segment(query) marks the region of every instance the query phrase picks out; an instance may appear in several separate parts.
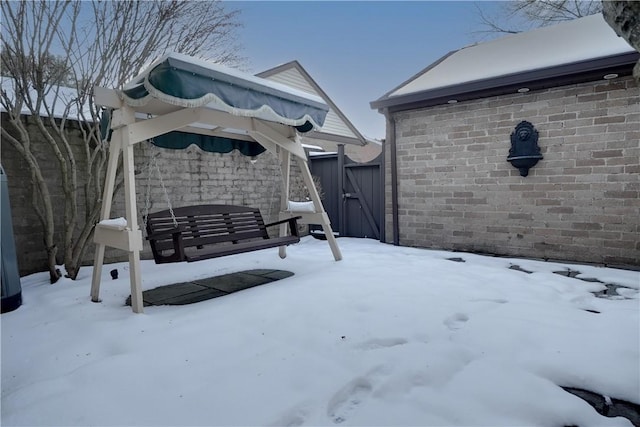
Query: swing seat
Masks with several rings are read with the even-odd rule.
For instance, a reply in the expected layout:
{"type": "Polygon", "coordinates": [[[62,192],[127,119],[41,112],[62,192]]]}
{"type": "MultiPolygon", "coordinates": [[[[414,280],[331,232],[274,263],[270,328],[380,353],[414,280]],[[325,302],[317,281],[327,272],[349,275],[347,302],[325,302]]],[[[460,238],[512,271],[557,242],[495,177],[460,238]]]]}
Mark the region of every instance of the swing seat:
{"type": "Polygon", "coordinates": [[[298,243],[300,239],[297,226],[297,220],[300,216],[289,218],[265,225],[260,210],[250,207],[226,205],[197,205],[172,209],[157,212],[148,214],[146,229],[148,239],[156,263],[165,263],[186,261],[190,262],[298,243]],[[289,225],[289,235],[280,237],[269,237],[267,227],[286,223],[289,225]]]}

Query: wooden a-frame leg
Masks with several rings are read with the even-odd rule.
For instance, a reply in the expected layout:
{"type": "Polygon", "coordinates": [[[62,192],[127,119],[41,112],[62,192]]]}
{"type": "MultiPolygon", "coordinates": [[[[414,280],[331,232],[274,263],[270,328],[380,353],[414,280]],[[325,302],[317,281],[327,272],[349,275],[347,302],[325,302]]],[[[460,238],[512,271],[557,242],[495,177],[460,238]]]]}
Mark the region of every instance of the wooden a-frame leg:
{"type": "Polygon", "coordinates": [[[101,301],[99,297],[99,293],[102,270],[104,260],[105,248],[105,244],[96,244],[96,249],[94,259],[91,292],[91,301],[96,303],[101,301]]]}
{"type": "MultiPolygon", "coordinates": [[[[112,135],[112,139],[110,145],[105,184],[103,191],[103,199],[100,220],[104,220],[109,218],[112,205],[113,193],[115,186],[115,182],[117,171],[117,167],[120,156],[122,130],[115,130],[112,135]]],[[[93,302],[100,302],[99,294],[102,270],[104,260],[105,248],[105,244],[97,242],[94,260],[91,291],[90,295],[93,302]]]]}
{"type": "Polygon", "coordinates": [[[136,313],[143,313],[143,301],[141,285],[141,276],[140,253],[139,251],[129,252],[129,264],[131,288],[131,302],[132,310],[136,313]]]}
{"type": "MultiPolygon", "coordinates": [[[[290,161],[291,155],[289,151],[280,148],[280,164],[283,182],[281,197],[281,206],[280,211],[282,212],[287,211],[290,188],[290,177],[291,163],[290,161]]],[[[288,224],[281,224],[279,232],[280,237],[286,236],[288,224]]],[[[286,246],[279,246],[279,255],[282,259],[286,258],[286,246]]]]}
{"type": "Polygon", "coordinates": [[[313,201],[316,212],[322,213],[322,221],[321,225],[330,247],[335,260],[338,261],[342,259],[342,255],[338,246],[329,221],[328,216],[324,210],[321,200],[314,183],[312,177],[307,161],[296,157],[302,174],[303,179],[313,201]]]}
{"type": "Polygon", "coordinates": [[[123,132],[123,158],[125,201],[125,211],[127,223],[127,227],[135,233],[139,233],[136,237],[136,242],[129,251],[129,266],[130,274],[131,302],[132,310],[136,313],[143,313],[143,304],[141,280],[140,265],[140,251],[142,248],[142,237],[138,225],[136,201],[134,166],[134,146],[129,144],[128,135],[123,132]]]}

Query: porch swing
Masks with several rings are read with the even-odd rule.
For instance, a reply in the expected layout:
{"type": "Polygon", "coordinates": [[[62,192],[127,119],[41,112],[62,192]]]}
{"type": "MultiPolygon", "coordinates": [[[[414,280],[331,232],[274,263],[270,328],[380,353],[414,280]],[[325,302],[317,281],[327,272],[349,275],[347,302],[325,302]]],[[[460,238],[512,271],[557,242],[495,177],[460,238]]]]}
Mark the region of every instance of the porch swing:
{"type": "Polygon", "coordinates": [[[302,216],[297,216],[266,224],[263,219],[259,209],[243,206],[211,204],[173,208],[155,155],[150,158],[147,170],[147,180],[145,202],[143,213],[143,228],[146,232],[146,238],[149,242],[156,264],[186,261],[190,262],[299,243],[300,238],[298,231],[297,221],[302,216]],[[150,201],[152,168],[155,171],[159,180],[168,209],[150,213],[150,201]],[[289,233],[278,237],[270,237],[267,228],[281,224],[288,224],[289,233]]]}
{"type": "Polygon", "coordinates": [[[137,217],[134,165],[134,145],[152,138],[166,148],[183,149],[194,143],[204,151],[226,153],[236,149],[246,156],[254,156],[267,150],[278,157],[283,181],[278,222],[265,225],[258,209],[234,206],[206,205],[179,208],[148,214],[144,225],[156,262],[194,261],[277,246],[280,258],[286,257],[286,246],[299,240],[296,223],[322,225],[333,258],[338,262],[342,256],[332,231],[329,219],[314,185],[299,134],[320,129],[330,108],[321,98],[283,85],[181,54],[169,54],[157,60],[121,90],[94,87],[94,103],[111,111],[109,152],[100,219],[94,230],[95,253],[91,292],[91,301],[98,302],[106,246],[128,252],[132,311],[143,313],[140,256],[144,242],[137,217]],[[312,211],[298,212],[290,208],[288,200],[291,159],[296,161],[313,204],[312,211]],[[121,157],[124,175],[125,220],[113,227],[110,218],[116,174],[121,157]],[[266,234],[266,227],[279,225],[279,237],[271,237],[266,234]]]}

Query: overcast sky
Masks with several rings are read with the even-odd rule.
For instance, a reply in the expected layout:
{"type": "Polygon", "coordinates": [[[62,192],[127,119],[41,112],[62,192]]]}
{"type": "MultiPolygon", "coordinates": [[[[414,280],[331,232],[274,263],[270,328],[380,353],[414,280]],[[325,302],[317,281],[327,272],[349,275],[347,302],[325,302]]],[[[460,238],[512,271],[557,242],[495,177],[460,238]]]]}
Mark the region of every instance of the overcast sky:
{"type": "MultiPolygon", "coordinates": [[[[248,71],[256,73],[293,60],[298,60],[301,64],[360,131],[367,136],[380,139],[385,136],[384,117],[370,108],[369,103],[403,82],[447,53],[486,38],[477,32],[483,29],[474,2],[460,1],[444,1],[382,2],[366,1],[352,2],[342,1],[292,2],[256,1],[252,2],[232,1],[229,6],[241,10],[240,19],[244,26],[239,32],[243,53],[247,58],[248,71]]],[[[500,4],[496,2],[478,2],[484,11],[495,12],[500,4]]]]}

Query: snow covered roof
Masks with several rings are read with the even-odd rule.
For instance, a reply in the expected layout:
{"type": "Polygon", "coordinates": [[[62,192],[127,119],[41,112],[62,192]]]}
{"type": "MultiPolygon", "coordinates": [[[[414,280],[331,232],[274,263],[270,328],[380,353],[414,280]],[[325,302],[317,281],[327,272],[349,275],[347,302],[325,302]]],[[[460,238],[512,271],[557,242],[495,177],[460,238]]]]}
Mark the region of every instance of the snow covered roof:
{"type": "MultiPolygon", "coordinates": [[[[44,101],[40,106],[39,115],[45,117],[51,116],[58,119],[64,118],[69,120],[84,121],[91,121],[93,120],[89,103],[87,97],[83,97],[82,111],[79,110],[78,94],[76,89],[62,86],[52,86],[47,92],[44,97],[44,101]]],[[[1,76],[1,88],[13,105],[15,102],[15,97],[17,82],[11,77],[1,76]]],[[[23,104],[20,114],[28,116],[32,114],[27,106],[23,104]]],[[[31,99],[35,100],[37,96],[36,90],[31,87],[29,87],[31,99]]],[[[0,104],[0,112],[6,112],[4,106],[0,104]]]]}
{"type": "Polygon", "coordinates": [[[460,100],[513,92],[525,85],[531,89],[598,79],[611,72],[630,72],[632,66],[640,55],[611,29],[600,13],[551,26],[537,29],[466,47],[448,54],[372,103],[372,108],[408,109],[444,103],[451,99],[460,100]]]}

